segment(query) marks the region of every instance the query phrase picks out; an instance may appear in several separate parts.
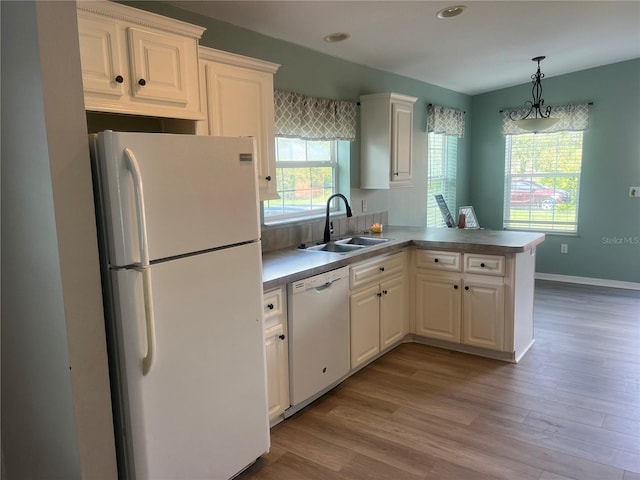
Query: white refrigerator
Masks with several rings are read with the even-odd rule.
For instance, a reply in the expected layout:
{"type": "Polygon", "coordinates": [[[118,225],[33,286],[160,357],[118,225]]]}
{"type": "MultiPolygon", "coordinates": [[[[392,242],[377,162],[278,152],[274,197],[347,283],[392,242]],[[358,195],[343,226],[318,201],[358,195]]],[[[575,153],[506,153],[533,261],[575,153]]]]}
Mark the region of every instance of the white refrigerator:
{"type": "Polygon", "coordinates": [[[119,477],[128,480],[195,479],[228,480],[269,450],[269,436],[262,312],[262,270],[254,146],[253,139],[104,131],[90,137],[99,234],[119,477]]]}

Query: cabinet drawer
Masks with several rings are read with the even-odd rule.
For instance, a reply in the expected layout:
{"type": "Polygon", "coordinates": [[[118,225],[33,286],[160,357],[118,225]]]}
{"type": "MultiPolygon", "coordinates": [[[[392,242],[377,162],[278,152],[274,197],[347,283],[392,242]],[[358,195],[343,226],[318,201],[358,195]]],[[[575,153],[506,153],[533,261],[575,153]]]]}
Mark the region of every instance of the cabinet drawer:
{"type": "Polygon", "coordinates": [[[404,252],[400,252],[382,258],[378,257],[372,260],[361,263],[350,268],[350,285],[351,289],[357,288],[368,284],[372,282],[378,282],[404,271],[404,252]]]}
{"type": "Polygon", "coordinates": [[[416,266],[419,268],[424,268],[441,271],[445,271],[460,272],[460,263],[461,254],[457,252],[453,252],[430,250],[416,250],[416,266]]]}
{"type": "Polygon", "coordinates": [[[283,292],[281,288],[276,289],[265,292],[263,298],[263,302],[264,318],[265,322],[269,320],[282,315],[284,310],[283,311],[284,297],[283,292]]]}
{"type": "Polygon", "coordinates": [[[484,274],[489,275],[504,276],[505,272],[505,256],[469,254],[464,254],[464,273],[484,274]]]}

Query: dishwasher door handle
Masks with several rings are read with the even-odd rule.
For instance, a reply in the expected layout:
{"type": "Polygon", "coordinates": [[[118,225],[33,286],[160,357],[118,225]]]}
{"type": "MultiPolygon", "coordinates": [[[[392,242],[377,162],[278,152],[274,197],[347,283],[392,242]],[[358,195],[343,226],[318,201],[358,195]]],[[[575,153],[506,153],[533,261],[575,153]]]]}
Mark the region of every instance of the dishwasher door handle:
{"type": "Polygon", "coordinates": [[[337,281],[341,279],[337,279],[332,281],[324,283],[324,284],[314,288],[317,291],[322,291],[328,289],[337,281]]]}

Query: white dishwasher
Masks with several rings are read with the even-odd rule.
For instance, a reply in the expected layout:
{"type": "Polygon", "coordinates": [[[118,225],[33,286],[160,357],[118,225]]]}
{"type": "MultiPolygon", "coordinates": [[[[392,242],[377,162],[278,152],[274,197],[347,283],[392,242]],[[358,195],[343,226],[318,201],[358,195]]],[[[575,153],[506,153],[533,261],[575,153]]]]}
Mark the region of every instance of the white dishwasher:
{"type": "Polygon", "coordinates": [[[288,308],[290,387],[292,410],[291,414],[297,412],[296,406],[302,407],[307,400],[312,401],[316,395],[339,380],[347,374],[350,368],[349,277],[349,267],[344,267],[288,284],[288,308]]]}

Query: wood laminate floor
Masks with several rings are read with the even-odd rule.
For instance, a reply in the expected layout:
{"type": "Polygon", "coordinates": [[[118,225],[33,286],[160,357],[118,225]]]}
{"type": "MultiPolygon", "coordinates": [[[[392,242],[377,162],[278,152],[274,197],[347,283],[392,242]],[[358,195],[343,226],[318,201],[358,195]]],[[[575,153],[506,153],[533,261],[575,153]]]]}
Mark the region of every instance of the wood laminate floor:
{"type": "Polygon", "coordinates": [[[640,292],[539,281],[536,285],[535,308],[536,344],[517,365],[410,343],[401,345],[362,370],[310,406],[272,429],[272,450],[237,479],[320,480],[366,479],[401,480],[433,479],[460,480],[508,479],[513,480],[640,480],[640,292]]]}

